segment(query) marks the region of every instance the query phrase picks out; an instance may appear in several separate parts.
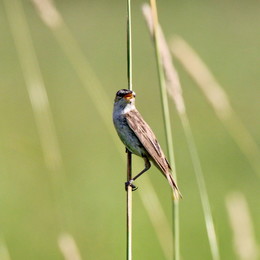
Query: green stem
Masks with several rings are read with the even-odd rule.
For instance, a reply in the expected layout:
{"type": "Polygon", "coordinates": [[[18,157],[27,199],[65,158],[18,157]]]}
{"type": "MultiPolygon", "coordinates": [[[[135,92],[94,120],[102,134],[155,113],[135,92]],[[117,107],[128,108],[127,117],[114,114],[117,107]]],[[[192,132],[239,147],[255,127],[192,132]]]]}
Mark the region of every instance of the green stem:
{"type": "Polygon", "coordinates": [[[131,0],[127,0],[127,71],[128,85],[128,89],[131,90],[132,90],[132,42],[131,25],[131,0]]]}
{"type": "Polygon", "coordinates": [[[210,203],[206,187],[206,184],[204,179],[201,165],[200,161],[193,136],[190,124],[186,113],[181,116],[181,119],[184,130],[188,145],[190,153],[198,184],[200,195],[205,221],[207,231],[208,235],[209,243],[213,260],[219,260],[220,256],[218,244],[215,229],[212,215],[211,210],[210,203]]]}
{"type": "MultiPolygon", "coordinates": [[[[160,53],[159,44],[159,31],[158,18],[156,4],[156,0],[150,0],[151,7],[152,11],[154,31],[154,39],[156,55],[157,59],[158,71],[160,86],[160,90],[162,102],[163,115],[165,127],[165,132],[167,145],[167,149],[170,163],[173,168],[173,173],[176,180],[176,174],[174,154],[173,145],[173,141],[171,127],[169,108],[168,101],[166,85],[165,76],[160,53]]],[[[173,208],[174,224],[173,222],[174,230],[174,259],[179,260],[180,258],[180,250],[179,227],[179,206],[177,201],[173,201],[173,208]]]]}
{"type": "MultiPolygon", "coordinates": [[[[128,89],[132,91],[132,45],[131,24],[131,0],[127,0],[127,67],[128,89]]],[[[127,191],[127,208],[126,210],[127,218],[127,260],[132,260],[132,187],[128,184],[127,191]]],[[[132,156],[131,152],[127,150],[127,181],[131,180],[132,178],[132,156]]]]}

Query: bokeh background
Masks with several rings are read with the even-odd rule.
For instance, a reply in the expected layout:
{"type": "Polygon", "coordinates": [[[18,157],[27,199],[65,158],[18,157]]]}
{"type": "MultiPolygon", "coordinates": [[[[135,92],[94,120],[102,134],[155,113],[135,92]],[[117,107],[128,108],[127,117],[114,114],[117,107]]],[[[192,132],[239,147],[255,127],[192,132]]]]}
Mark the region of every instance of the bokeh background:
{"type": "MultiPolygon", "coordinates": [[[[126,160],[124,150],[113,129],[111,117],[115,92],[119,89],[127,87],[126,68],[126,1],[80,1],[58,0],[54,3],[68,30],[52,30],[41,19],[33,3],[25,0],[0,0],[1,57],[0,65],[0,259],[63,259],[62,245],[76,243],[82,259],[125,259],[125,193],[124,188],[126,160]],[[30,55],[35,63],[30,63],[30,55]]],[[[228,95],[235,110],[259,147],[260,141],[260,72],[259,46],[260,2],[251,0],[209,1],[163,1],[158,1],[159,19],[167,39],[176,34],[182,36],[198,53],[213,73],[228,95]]],[[[233,233],[226,205],[226,197],[233,192],[240,192],[247,201],[254,242],[259,245],[260,235],[259,180],[260,170],[254,169],[219,120],[201,92],[179,63],[175,61],[183,88],[187,110],[203,169],[222,259],[239,259],[233,245],[233,233]]],[[[178,181],[184,198],[180,204],[181,256],[185,259],[212,259],[206,232],[198,188],[184,134],[174,104],[170,101],[171,114],[178,181]]],[[[166,149],[154,48],[141,11],[141,6],[144,2],[138,0],[132,2],[133,56],[133,86],[137,96],[137,106],[160,140],[162,147],[166,149]]],[[[140,189],[133,194],[134,203],[133,214],[133,249],[134,259],[166,259],[150,220],[138,193],[145,192],[145,176],[136,182],[140,189]]],[[[168,184],[153,166],[148,174],[169,222],[171,224],[172,212],[168,184]]],[[[142,160],[134,157],[134,172],[142,168],[142,160]]]]}

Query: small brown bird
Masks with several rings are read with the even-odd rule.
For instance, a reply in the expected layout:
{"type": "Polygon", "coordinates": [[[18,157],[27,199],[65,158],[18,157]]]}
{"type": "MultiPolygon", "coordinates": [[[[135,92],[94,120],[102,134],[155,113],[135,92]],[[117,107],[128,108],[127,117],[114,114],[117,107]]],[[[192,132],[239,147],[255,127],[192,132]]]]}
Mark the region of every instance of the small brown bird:
{"type": "Polygon", "coordinates": [[[176,184],[172,176],[171,171],[171,167],[164,154],[153,132],[149,126],[144,120],[141,115],[137,110],[135,106],[135,92],[126,89],[122,89],[117,92],[114,102],[113,119],[115,128],[121,140],[130,152],[143,158],[145,163],[145,167],[142,171],[129,181],[126,184],[126,186],[130,185],[134,190],[138,188],[132,183],[151,167],[150,160],[156,166],[167,179],[169,183],[173,190],[173,194],[176,199],[182,197],[176,184]]]}

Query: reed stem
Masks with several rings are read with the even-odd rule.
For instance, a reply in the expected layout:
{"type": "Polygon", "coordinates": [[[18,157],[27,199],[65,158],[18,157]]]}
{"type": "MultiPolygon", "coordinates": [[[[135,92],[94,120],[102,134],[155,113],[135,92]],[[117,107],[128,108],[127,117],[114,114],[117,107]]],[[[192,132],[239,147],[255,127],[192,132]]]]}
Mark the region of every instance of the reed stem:
{"type": "MultiPolygon", "coordinates": [[[[173,168],[173,173],[176,180],[176,174],[173,144],[170,117],[168,101],[165,76],[162,62],[163,64],[162,58],[160,54],[159,37],[159,27],[157,9],[156,4],[156,0],[150,0],[151,9],[153,22],[154,40],[156,54],[159,79],[160,83],[160,88],[162,103],[163,115],[165,128],[165,132],[167,145],[167,150],[169,158],[170,163],[173,168]]],[[[172,202],[173,212],[173,216],[174,250],[174,260],[180,260],[180,251],[179,218],[179,205],[177,200],[172,202]]]]}
{"type": "MultiPolygon", "coordinates": [[[[128,89],[132,91],[132,45],[131,24],[131,0],[127,0],[127,69],[128,89]]],[[[126,211],[127,217],[127,229],[126,227],[127,235],[127,260],[132,260],[132,188],[129,184],[127,187],[127,207],[126,211]]],[[[130,181],[132,178],[132,154],[128,149],[127,151],[127,181],[130,181]]]]}
{"type": "MultiPolygon", "coordinates": [[[[127,260],[131,260],[132,258],[132,188],[129,184],[127,187],[127,260]]],[[[131,180],[132,176],[132,156],[131,152],[127,150],[127,181],[131,180]]]]}

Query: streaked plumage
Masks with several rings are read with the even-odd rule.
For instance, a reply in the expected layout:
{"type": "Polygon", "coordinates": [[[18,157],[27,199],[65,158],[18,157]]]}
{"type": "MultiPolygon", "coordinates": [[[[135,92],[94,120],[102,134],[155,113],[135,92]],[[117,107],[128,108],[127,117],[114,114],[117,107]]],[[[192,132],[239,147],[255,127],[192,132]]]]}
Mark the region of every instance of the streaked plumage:
{"type": "Polygon", "coordinates": [[[173,190],[174,196],[175,198],[179,198],[181,196],[178,188],[172,176],[171,172],[171,168],[153,132],[149,126],[144,120],[140,114],[137,110],[134,103],[135,101],[135,94],[133,91],[122,89],[117,92],[115,99],[113,115],[113,121],[118,134],[120,138],[128,150],[137,155],[144,158],[146,168],[139,174],[132,179],[134,180],[138,177],[144,172],[150,168],[150,164],[149,161],[152,161],[155,166],[160,170],[167,179],[173,190]]]}

